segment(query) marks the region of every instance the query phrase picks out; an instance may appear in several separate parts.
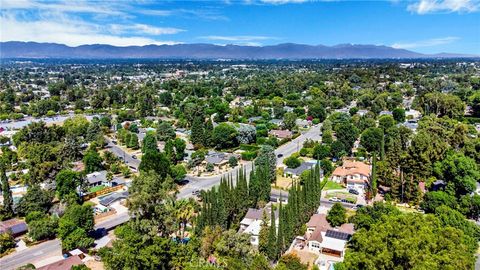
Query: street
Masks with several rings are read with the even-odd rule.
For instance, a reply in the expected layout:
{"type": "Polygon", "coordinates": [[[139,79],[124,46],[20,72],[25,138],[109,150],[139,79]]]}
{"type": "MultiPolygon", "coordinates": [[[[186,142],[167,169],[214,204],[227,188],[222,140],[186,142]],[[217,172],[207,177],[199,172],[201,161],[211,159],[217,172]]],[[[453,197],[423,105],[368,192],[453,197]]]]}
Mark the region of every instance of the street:
{"type": "Polygon", "coordinates": [[[53,239],[45,242],[18,252],[15,252],[0,259],[0,269],[5,270],[11,270],[27,264],[33,261],[39,261],[50,257],[62,255],[60,239],[53,239]]]}
{"type": "Polygon", "coordinates": [[[299,151],[303,147],[303,143],[308,139],[312,140],[317,141],[321,140],[321,134],[320,130],[321,128],[321,124],[313,126],[307,131],[291,141],[281,146],[274,151],[277,157],[277,166],[283,165],[283,160],[287,157],[294,153],[299,151]],[[279,157],[277,156],[282,155],[279,157]]]}
{"type": "Polygon", "coordinates": [[[105,138],[107,142],[107,146],[109,150],[110,151],[119,158],[121,158],[125,162],[127,166],[131,166],[135,168],[137,171],[140,164],[140,160],[138,159],[134,159],[130,154],[125,152],[122,148],[112,142],[112,140],[107,137],[105,137],[105,138]]]}

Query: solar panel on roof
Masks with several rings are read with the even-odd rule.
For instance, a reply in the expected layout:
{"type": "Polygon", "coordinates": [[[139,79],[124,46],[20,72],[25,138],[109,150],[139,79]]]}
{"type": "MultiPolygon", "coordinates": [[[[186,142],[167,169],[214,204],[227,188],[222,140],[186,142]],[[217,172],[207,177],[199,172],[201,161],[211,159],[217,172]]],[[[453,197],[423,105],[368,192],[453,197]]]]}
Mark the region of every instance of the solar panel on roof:
{"type": "Polygon", "coordinates": [[[327,230],[326,234],[324,235],[327,237],[334,238],[336,239],[343,240],[347,241],[349,239],[351,235],[347,233],[333,230],[327,230]]]}

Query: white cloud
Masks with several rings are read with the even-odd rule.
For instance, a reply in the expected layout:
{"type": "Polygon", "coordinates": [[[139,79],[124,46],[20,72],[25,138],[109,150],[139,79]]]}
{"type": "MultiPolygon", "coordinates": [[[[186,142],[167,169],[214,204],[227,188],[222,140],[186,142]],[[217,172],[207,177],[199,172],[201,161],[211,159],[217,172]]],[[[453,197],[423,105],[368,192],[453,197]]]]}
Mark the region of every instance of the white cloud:
{"type": "Polygon", "coordinates": [[[212,40],[225,41],[239,42],[238,41],[244,42],[248,42],[265,40],[276,39],[275,37],[261,36],[224,36],[213,35],[209,36],[204,36],[199,38],[203,39],[212,40]]]}
{"type": "Polygon", "coordinates": [[[191,9],[175,9],[167,10],[145,9],[141,9],[134,12],[146,15],[166,17],[169,16],[179,16],[183,18],[197,18],[207,20],[228,20],[228,17],[224,16],[214,9],[197,9],[199,10],[191,9]]]}
{"type": "Polygon", "coordinates": [[[463,13],[475,12],[475,11],[479,10],[480,2],[479,0],[421,0],[418,2],[414,3],[407,6],[407,10],[420,14],[437,13],[450,13],[454,12],[463,13]]]}
{"type": "Polygon", "coordinates": [[[126,7],[124,5],[117,3],[113,4],[109,0],[106,5],[100,1],[91,2],[79,0],[66,0],[43,2],[31,0],[2,0],[2,5],[0,6],[0,10],[24,10],[47,11],[58,12],[81,13],[100,14],[109,15],[124,16],[128,16],[126,13],[120,10],[120,7],[126,7]]]}
{"type": "Polygon", "coordinates": [[[51,42],[65,44],[71,46],[75,46],[87,44],[109,44],[119,46],[123,46],[157,44],[157,45],[166,44],[173,44],[178,43],[173,41],[163,41],[146,37],[138,36],[123,36],[113,35],[104,31],[104,27],[102,26],[63,16],[48,17],[47,19],[43,18],[36,20],[28,20],[20,19],[11,14],[2,14],[0,17],[0,41],[24,41],[51,42]]]}
{"type": "Polygon", "coordinates": [[[143,24],[129,24],[127,25],[115,24],[110,25],[110,26],[113,33],[120,34],[134,32],[141,33],[149,35],[155,35],[176,34],[184,31],[186,30],[176,28],[166,27],[157,27],[149,25],[143,24]]]}
{"type": "Polygon", "coordinates": [[[458,37],[444,37],[442,38],[437,38],[413,42],[403,43],[396,43],[390,46],[394,47],[392,48],[403,49],[411,49],[425,47],[432,47],[440,45],[448,44],[454,42],[460,38],[458,37]]]}

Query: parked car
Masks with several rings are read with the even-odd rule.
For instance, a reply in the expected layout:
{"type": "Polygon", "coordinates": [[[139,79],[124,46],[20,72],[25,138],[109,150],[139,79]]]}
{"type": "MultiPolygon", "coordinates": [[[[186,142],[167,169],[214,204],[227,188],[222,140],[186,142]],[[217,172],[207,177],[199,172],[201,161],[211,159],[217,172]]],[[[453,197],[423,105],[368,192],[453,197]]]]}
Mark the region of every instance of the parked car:
{"type": "Polygon", "coordinates": [[[349,189],[348,192],[352,194],[359,195],[359,192],[357,190],[353,189],[349,189]]]}
{"type": "Polygon", "coordinates": [[[340,202],[341,200],[340,199],[336,197],[333,197],[329,199],[329,201],[334,202],[340,202]]]}
{"type": "Polygon", "coordinates": [[[117,145],[117,141],[113,140],[112,143],[115,145],[117,145]]]}
{"type": "Polygon", "coordinates": [[[278,153],[277,158],[282,158],[283,156],[283,154],[279,154],[278,153]]]}
{"type": "Polygon", "coordinates": [[[134,159],[137,159],[137,156],[136,155],[132,155],[133,160],[134,159]]]}

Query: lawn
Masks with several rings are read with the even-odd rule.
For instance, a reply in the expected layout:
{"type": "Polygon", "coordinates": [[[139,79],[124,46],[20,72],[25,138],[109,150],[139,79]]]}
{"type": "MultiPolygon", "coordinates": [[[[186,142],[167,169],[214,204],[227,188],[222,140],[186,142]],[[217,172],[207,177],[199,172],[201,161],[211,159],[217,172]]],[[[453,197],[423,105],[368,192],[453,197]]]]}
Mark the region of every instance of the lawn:
{"type": "Polygon", "coordinates": [[[327,182],[323,189],[326,190],[338,189],[342,189],[345,188],[341,185],[335,182],[331,181],[327,181],[327,182]]]}
{"type": "Polygon", "coordinates": [[[89,189],[89,192],[92,193],[99,191],[104,189],[106,187],[103,185],[99,185],[101,186],[96,186],[89,189]]]}

